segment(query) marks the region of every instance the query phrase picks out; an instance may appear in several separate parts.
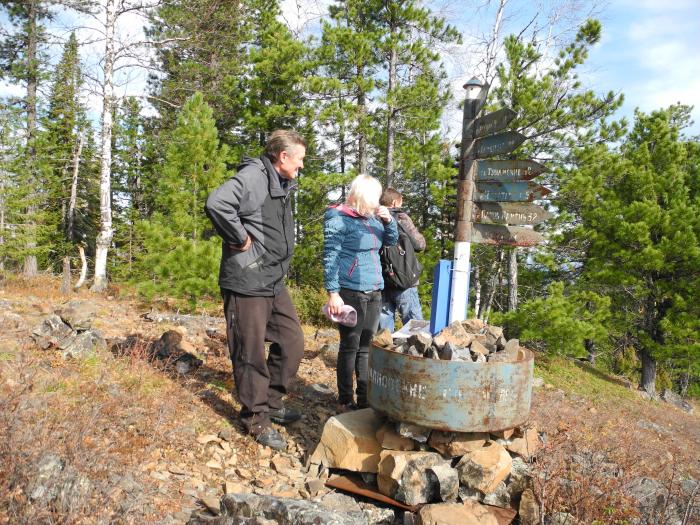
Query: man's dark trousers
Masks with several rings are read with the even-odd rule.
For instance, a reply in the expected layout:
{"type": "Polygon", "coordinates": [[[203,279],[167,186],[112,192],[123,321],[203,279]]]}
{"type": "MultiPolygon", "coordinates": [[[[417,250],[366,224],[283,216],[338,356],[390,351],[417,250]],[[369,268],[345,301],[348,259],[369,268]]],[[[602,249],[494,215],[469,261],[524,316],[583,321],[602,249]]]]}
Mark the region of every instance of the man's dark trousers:
{"type": "Polygon", "coordinates": [[[241,407],[242,422],[250,432],[254,434],[269,424],[268,411],[282,408],[282,397],[286,394],[289,383],[296,373],[304,353],[304,338],[297,315],[287,289],[283,288],[277,295],[269,297],[244,296],[227,290],[222,290],[227,328],[228,345],[233,366],[233,375],[241,407]],[[265,356],[265,341],[271,343],[267,360],[265,356]]]}

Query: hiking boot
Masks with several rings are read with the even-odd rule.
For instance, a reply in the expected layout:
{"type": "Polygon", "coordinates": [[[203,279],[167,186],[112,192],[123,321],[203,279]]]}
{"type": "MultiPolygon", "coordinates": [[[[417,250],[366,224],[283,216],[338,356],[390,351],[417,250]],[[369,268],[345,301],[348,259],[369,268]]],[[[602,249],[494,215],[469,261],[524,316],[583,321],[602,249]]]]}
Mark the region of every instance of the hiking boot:
{"type": "Polygon", "coordinates": [[[271,421],[278,424],[284,425],[292,423],[299,420],[302,415],[300,411],[296,409],[283,406],[282,408],[278,409],[270,409],[268,416],[271,421]]]}
{"type": "Polygon", "coordinates": [[[275,450],[281,451],[286,449],[286,442],[282,435],[278,431],[271,427],[266,427],[256,434],[251,434],[257,443],[275,450]]]}
{"type": "Polygon", "coordinates": [[[358,410],[358,406],[353,402],[343,403],[338,402],[336,406],[336,413],[339,414],[346,413],[352,411],[358,410]]]}

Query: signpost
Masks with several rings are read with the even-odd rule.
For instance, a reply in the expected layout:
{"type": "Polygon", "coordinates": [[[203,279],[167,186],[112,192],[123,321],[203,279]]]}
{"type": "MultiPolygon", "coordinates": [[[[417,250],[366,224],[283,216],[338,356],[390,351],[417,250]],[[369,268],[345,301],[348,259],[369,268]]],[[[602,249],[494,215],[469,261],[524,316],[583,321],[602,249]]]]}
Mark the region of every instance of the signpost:
{"type": "Polygon", "coordinates": [[[540,233],[528,228],[513,226],[508,226],[492,224],[483,224],[475,223],[472,228],[472,235],[471,242],[496,245],[502,245],[519,246],[523,247],[536,245],[542,242],[545,238],[540,233]]]}
{"type": "Polygon", "coordinates": [[[475,223],[490,224],[533,225],[544,222],[553,215],[541,207],[528,202],[496,202],[492,203],[488,202],[475,202],[473,206],[473,214],[472,218],[475,223]]]}
{"type": "Polygon", "coordinates": [[[515,130],[503,131],[518,115],[510,108],[503,108],[489,114],[478,116],[488,96],[488,85],[483,84],[475,77],[463,86],[467,91],[464,105],[456,213],[454,261],[441,261],[436,269],[435,282],[440,282],[441,296],[437,297],[435,286],[433,292],[433,305],[430,328],[434,334],[452,321],[466,319],[468,302],[471,243],[517,246],[534,246],[545,240],[542,234],[521,225],[536,225],[552,217],[550,213],[529,201],[546,198],[552,191],[530,180],[547,171],[546,167],[532,160],[496,160],[487,158],[511,153],[527,139],[524,135],[515,130]],[[436,302],[443,303],[448,296],[449,311],[436,307],[436,302]],[[445,288],[445,283],[449,283],[449,294],[445,288]]]}
{"type": "Polygon", "coordinates": [[[491,113],[476,119],[474,124],[475,128],[475,137],[483,137],[504,129],[517,115],[516,112],[509,108],[503,108],[491,113]]]}
{"type": "Polygon", "coordinates": [[[510,153],[525,141],[526,137],[520,133],[515,131],[509,131],[482,138],[477,140],[475,146],[476,154],[476,158],[483,158],[489,156],[504,154],[510,153]]]}
{"type": "Polygon", "coordinates": [[[531,181],[503,182],[482,182],[480,181],[476,183],[476,190],[473,196],[473,202],[526,202],[544,198],[552,191],[547,188],[531,181]]]}
{"type": "Polygon", "coordinates": [[[538,175],[546,172],[547,168],[541,164],[531,160],[477,160],[477,168],[476,181],[483,181],[491,180],[498,181],[507,181],[530,180],[538,175]]]}

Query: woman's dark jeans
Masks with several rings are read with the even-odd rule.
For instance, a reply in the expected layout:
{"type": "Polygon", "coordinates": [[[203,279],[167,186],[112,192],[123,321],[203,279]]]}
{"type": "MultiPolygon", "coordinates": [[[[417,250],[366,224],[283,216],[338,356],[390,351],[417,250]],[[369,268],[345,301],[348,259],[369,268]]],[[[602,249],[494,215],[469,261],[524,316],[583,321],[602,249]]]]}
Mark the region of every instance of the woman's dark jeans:
{"type": "Polygon", "coordinates": [[[377,331],[382,304],[382,298],[381,291],[363,292],[341,288],[339,293],[345,304],[352,306],[357,312],[357,323],[355,327],[349,327],[338,325],[340,340],[337,367],[337,381],[340,404],[348,404],[353,402],[353,374],[357,381],[356,393],[358,406],[362,407],[367,406],[368,356],[370,342],[377,331]]]}

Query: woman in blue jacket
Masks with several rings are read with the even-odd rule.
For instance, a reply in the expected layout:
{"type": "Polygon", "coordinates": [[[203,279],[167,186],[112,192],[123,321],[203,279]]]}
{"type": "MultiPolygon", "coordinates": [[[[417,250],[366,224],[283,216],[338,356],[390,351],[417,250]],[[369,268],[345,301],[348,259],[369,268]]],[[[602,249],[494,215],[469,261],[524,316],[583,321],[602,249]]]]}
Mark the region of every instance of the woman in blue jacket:
{"type": "Polygon", "coordinates": [[[337,368],[338,399],[340,412],[367,407],[368,350],[371,340],[377,330],[382,303],[381,292],[384,286],[379,251],[382,245],[395,245],[398,240],[398,232],[396,224],[386,207],[378,205],[382,190],[379,180],[367,175],[359,175],[352,181],[348,195],[344,204],[329,207],[325,215],[324,236],[324,271],[325,285],[328,292],[328,310],[331,315],[339,315],[344,304],[352,306],[357,311],[357,324],[353,327],[338,325],[340,340],[337,368]],[[356,378],[356,404],[353,395],[353,374],[356,378]]]}

